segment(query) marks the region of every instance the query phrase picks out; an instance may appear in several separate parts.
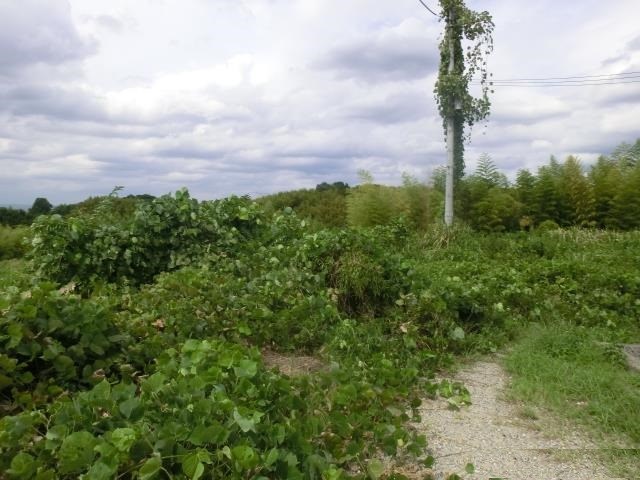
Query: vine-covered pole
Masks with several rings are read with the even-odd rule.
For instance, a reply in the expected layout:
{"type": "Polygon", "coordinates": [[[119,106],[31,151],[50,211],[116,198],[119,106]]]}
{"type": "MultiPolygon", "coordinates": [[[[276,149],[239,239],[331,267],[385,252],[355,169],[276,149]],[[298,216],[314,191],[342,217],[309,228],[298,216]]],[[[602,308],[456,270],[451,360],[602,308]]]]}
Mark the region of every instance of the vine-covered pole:
{"type": "MultiPolygon", "coordinates": [[[[454,179],[455,157],[455,122],[452,108],[450,108],[446,120],[447,165],[446,166],[445,199],[444,221],[446,226],[451,226],[453,222],[454,179]]],[[[447,31],[449,51],[448,75],[453,75],[455,70],[455,61],[454,34],[452,26],[455,21],[455,9],[451,8],[447,15],[447,31]]],[[[455,97],[452,96],[448,101],[455,107],[456,102],[455,97]]]]}
{"type": "Polygon", "coordinates": [[[445,224],[450,227],[453,223],[454,211],[454,188],[456,181],[463,176],[464,162],[462,155],[464,147],[464,140],[470,137],[464,133],[465,125],[471,127],[477,122],[485,119],[489,115],[490,103],[488,98],[489,86],[486,57],[493,49],[492,33],[494,26],[491,16],[487,11],[476,12],[467,8],[464,0],[439,0],[441,8],[440,19],[445,21],[445,33],[440,44],[440,54],[441,58],[438,78],[434,91],[446,136],[448,158],[446,171],[445,194],[445,224]],[[476,98],[469,93],[469,85],[476,75],[479,80],[481,92],[476,98]],[[468,42],[465,53],[462,46],[463,38],[468,42]]]}

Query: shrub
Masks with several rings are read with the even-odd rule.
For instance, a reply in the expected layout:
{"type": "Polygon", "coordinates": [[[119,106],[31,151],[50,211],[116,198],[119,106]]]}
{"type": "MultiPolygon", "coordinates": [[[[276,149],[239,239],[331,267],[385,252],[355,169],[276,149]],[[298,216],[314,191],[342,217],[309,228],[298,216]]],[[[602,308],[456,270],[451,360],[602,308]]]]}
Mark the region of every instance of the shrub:
{"type": "Polygon", "coordinates": [[[0,260],[19,258],[25,255],[28,246],[26,242],[28,231],[27,227],[10,227],[0,226],[0,260]]]}

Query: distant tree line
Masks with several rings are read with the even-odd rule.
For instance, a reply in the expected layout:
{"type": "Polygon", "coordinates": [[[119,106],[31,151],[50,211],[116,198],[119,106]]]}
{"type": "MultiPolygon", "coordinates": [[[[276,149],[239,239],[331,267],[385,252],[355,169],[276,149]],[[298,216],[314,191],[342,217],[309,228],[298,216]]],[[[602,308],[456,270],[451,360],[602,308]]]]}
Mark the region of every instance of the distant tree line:
{"type": "MultiPolygon", "coordinates": [[[[41,215],[58,214],[62,216],[67,216],[92,212],[100,203],[104,196],[91,197],[81,202],[73,204],[61,204],[54,207],[46,198],[40,197],[35,199],[31,207],[27,210],[8,207],[0,207],[0,225],[15,227],[25,225],[30,225],[37,216],[41,215]]],[[[148,201],[154,199],[154,196],[147,194],[131,195],[122,198],[116,197],[112,197],[113,207],[115,211],[120,212],[123,216],[134,211],[137,202],[142,201],[148,201]]]]}
{"type": "MultiPolygon", "coordinates": [[[[508,182],[506,176],[500,173],[487,155],[482,156],[474,173],[460,180],[458,187],[458,214],[462,220],[479,230],[498,231],[537,228],[553,228],[574,226],[592,228],[605,228],[625,230],[640,228],[640,139],[634,144],[621,144],[610,156],[600,156],[594,164],[585,169],[577,157],[569,155],[562,163],[552,156],[547,164],[538,168],[535,174],[525,169],[518,171],[514,183],[508,182]]],[[[442,181],[437,175],[434,182],[434,187],[440,189],[442,181]]]]}
{"type": "Polygon", "coordinates": [[[300,216],[309,219],[321,226],[332,227],[339,227],[347,225],[347,211],[346,198],[350,188],[348,184],[343,182],[336,182],[331,184],[324,182],[311,189],[303,189],[278,193],[258,198],[257,203],[261,204],[269,214],[290,207],[300,216]]]}
{"type": "MultiPolygon", "coordinates": [[[[534,173],[525,169],[519,171],[512,183],[496,166],[488,155],[482,155],[473,174],[457,178],[456,218],[480,231],[513,231],[537,228],[548,229],[571,226],[627,230],[640,228],[640,139],[633,144],[623,143],[607,156],[600,156],[594,164],[586,169],[577,157],[569,156],[562,162],[553,157],[534,173]]],[[[429,187],[405,174],[402,187],[377,186],[369,173],[361,172],[361,184],[353,188],[342,182],[318,184],[315,189],[299,190],[279,193],[257,199],[269,212],[291,207],[299,214],[324,227],[365,226],[387,224],[402,220],[415,229],[425,229],[442,218],[445,183],[445,169],[441,167],[434,172],[429,187]]]]}

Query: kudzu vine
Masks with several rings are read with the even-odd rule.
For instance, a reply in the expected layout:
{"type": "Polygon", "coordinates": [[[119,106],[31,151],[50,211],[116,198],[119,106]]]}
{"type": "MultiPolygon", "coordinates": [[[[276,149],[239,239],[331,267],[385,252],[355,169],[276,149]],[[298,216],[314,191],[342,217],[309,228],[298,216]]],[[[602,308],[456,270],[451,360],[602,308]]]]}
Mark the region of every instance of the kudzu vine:
{"type": "Polygon", "coordinates": [[[446,120],[453,116],[455,123],[455,178],[461,178],[464,167],[462,154],[464,146],[463,141],[469,139],[469,134],[464,134],[465,125],[471,128],[475,124],[487,118],[490,112],[491,103],[489,97],[491,84],[487,67],[487,57],[493,50],[493,34],[494,25],[491,15],[486,11],[478,12],[468,9],[463,0],[440,0],[441,10],[440,19],[446,22],[445,31],[439,46],[440,52],[440,65],[438,79],[435,85],[434,92],[439,112],[443,120],[443,128],[447,134],[446,120]],[[480,91],[479,96],[473,96],[469,91],[470,82],[475,78],[479,81],[480,91]],[[450,51],[450,42],[453,42],[454,66],[453,72],[449,73],[450,51]],[[465,51],[462,44],[463,39],[469,42],[465,51]]]}

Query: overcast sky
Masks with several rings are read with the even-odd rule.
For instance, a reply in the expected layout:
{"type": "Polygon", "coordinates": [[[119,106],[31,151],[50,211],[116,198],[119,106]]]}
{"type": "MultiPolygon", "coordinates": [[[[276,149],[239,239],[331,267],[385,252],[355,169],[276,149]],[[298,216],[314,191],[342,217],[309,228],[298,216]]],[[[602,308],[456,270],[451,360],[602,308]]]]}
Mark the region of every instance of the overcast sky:
{"type": "MultiPolygon", "coordinates": [[[[398,184],[404,171],[426,181],[434,167],[446,162],[443,135],[432,92],[439,60],[437,46],[443,25],[414,0],[0,0],[0,203],[31,203],[36,196],[46,196],[53,204],[79,201],[90,195],[106,194],[116,185],[124,185],[126,193],[163,194],[185,186],[199,199],[217,198],[233,193],[255,195],[337,181],[357,183],[357,170],[368,169],[379,183],[398,184]]],[[[495,21],[495,49],[489,65],[495,79],[592,75],[640,71],[640,1],[636,0],[484,0],[468,0],[468,7],[489,10],[495,21]]],[[[497,87],[488,124],[474,128],[466,157],[469,172],[484,151],[510,176],[520,168],[536,169],[552,155],[578,154],[585,164],[624,141],[632,142],[640,136],[640,82],[613,86],[538,88],[497,87]]],[[[425,0],[435,8],[437,0],[425,0]]]]}

